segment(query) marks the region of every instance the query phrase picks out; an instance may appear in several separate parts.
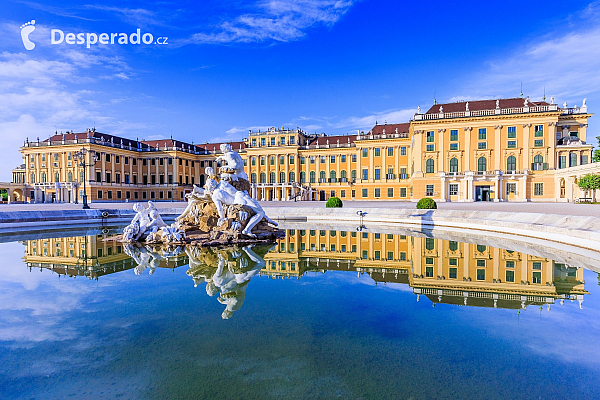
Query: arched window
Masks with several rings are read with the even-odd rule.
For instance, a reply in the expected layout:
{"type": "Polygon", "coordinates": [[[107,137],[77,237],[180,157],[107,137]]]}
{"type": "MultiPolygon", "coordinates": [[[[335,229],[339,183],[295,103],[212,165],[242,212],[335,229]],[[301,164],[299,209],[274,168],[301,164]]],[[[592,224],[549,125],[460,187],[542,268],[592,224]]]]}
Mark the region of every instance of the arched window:
{"type": "Polygon", "coordinates": [[[47,179],[46,173],[44,172],[43,171],[41,178],[42,183],[46,183],[47,179]]]}
{"type": "Polygon", "coordinates": [[[291,183],[295,182],[295,172],[291,171],[289,174],[289,182],[291,183]]]}
{"type": "Polygon", "coordinates": [[[450,159],[450,172],[458,172],[458,159],[455,157],[454,157],[450,159]]]}
{"type": "Polygon", "coordinates": [[[506,170],[509,171],[515,171],[516,169],[516,157],[512,155],[508,157],[506,163],[506,170]]]}
{"type": "Polygon", "coordinates": [[[330,173],[330,182],[336,182],[337,178],[336,180],[336,172],[335,170],[331,170],[330,173]]]}
{"type": "Polygon", "coordinates": [[[279,182],[281,183],[285,183],[286,177],[286,173],[284,172],[280,172],[279,178],[279,182]]]}
{"type": "Polygon", "coordinates": [[[426,161],[426,173],[434,173],[435,167],[435,161],[431,158],[426,161]]]}
{"type": "Polygon", "coordinates": [[[59,181],[60,183],[60,177],[58,172],[55,172],[54,177],[54,182],[58,183],[59,181]]]}
{"type": "Polygon", "coordinates": [[[476,246],[477,252],[482,253],[486,251],[487,247],[484,245],[478,245],[476,246]]]}
{"type": "Polygon", "coordinates": [[[325,171],[320,171],[320,181],[321,183],[325,182],[326,178],[326,174],[325,171]]]}
{"type": "Polygon", "coordinates": [[[310,183],[315,183],[316,179],[316,173],[313,171],[311,171],[310,174],[310,183]]]}
{"type": "MultiPolygon", "coordinates": [[[[251,176],[251,183],[256,183],[256,173],[252,173],[251,176]]],[[[203,176],[201,176],[201,183],[203,180],[203,176]]]]}
{"type": "Polygon", "coordinates": [[[261,173],[260,176],[260,183],[266,183],[266,175],[265,173],[261,173]]]}
{"type": "Polygon", "coordinates": [[[306,173],[303,171],[301,171],[300,174],[300,183],[305,183],[306,181],[306,173]]]}
{"type": "Polygon", "coordinates": [[[543,156],[539,154],[535,156],[534,157],[534,161],[533,170],[543,170],[544,168],[544,163],[543,156]]]}
{"type": "Polygon", "coordinates": [[[32,173],[30,176],[30,183],[35,183],[35,174],[32,173]]]}
{"type": "Polygon", "coordinates": [[[73,182],[73,174],[70,170],[68,173],[68,182],[73,182]]]}
{"type": "Polygon", "coordinates": [[[487,169],[487,162],[486,158],[482,156],[478,158],[478,163],[477,161],[478,167],[478,171],[481,172],[485,172],[487,169]]]}
{"type": "Polygon", "coordinates": [[[342,170],[340,173],[340,177],[342,182],[346,182],[347,180],[347,174],[346,170],[342,170]]]}
{"type": "Polygon", "coordinates": [[[276,177],[275,172],[271,172],[270,174],[270,178],[269,183],[276,183],[276,177]]]}

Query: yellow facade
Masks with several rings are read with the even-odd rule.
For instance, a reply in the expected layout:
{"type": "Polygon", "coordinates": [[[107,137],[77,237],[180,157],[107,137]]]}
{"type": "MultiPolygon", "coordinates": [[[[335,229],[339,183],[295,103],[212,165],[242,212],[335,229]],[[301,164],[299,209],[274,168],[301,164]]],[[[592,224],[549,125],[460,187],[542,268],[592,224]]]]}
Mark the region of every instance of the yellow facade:
{"type": "MultiPolygon", "coordinates": [[[[370,131],[344,136],[310,135],[299,129],[272,128],[263,132],[251,132],[243,142],[232,144],[246,162],[246,171],[252,186],[252,196],[260,200],[325,200],[334,196],[347,200],[382,200],[417,201],[423,197],[432,197],[438,201],[572,201],[581,194],[575,188],[576,178],[561,181],[555,174],[590,163],[593,145],[587,143],[587,107],[569,108],[543,102],[532,103],[527,99],[501,99],[433,105],[426,113],[417,113],[409,123],[375,125],[370,131]],[[568,180],[570,187],[563,187],[568,180]]],[[[86,190],[90,201],[118,201],[131,200],[180,201],[193,184],[204,185],[205,167],[211,166],[220,152],[218,144],[192,145],[174,140],[136,141],[103,134],[90,130],[80,134],[55,135],[47,141],[28,142],[22,147],[25,175],[23,199],[29,202],[73,202],[82,197],[82,170],[73,159],[72,154],[83,147],[99,155],[99,162],[86,169],[86,190]]]]}

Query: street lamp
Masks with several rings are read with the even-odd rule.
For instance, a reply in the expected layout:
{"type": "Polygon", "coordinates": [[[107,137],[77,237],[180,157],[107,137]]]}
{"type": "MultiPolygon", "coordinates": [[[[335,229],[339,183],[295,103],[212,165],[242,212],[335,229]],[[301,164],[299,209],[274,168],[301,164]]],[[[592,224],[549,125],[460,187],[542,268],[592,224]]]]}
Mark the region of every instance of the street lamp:
{"type": "Polygon", "coordinates": [[[73,154],[73,158],[78,165],[83,168],[83,209],[88,209],[90,208],[87,202],[86,183],[86,168],[90,167],[95,165],[99,158],[96,152],[92,152],[91,159],[92,163],[86,163],[86,156],[89,151],[85,148],[81,148],[81,150],[73,154]]]}

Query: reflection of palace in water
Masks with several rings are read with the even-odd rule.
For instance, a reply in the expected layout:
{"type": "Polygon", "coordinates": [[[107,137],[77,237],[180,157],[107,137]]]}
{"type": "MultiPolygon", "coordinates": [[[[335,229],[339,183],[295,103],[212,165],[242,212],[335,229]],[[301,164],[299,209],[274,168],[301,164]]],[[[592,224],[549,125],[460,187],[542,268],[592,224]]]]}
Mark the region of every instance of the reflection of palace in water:
{"type": "MultiPolygon", "coordinates": [[[[551,305],[557,300],[578,300],[581,306],[584,294],[588,293],[584,288],[583,268],[571,266],[546,258],[488,246],[424,237],[371,233],[322,230],[288,230],[285,238],[279,240],[268,252],[261,250],[258,255],[242,249],[204,250],[190,258],[190,249],[171,252],[124,248],[122,243],[102,241],[107,235],[100,235],[31,240],[25,242],[26,247],[24,260],[29,268],[44,268],[52,270],[60,275],[81,276],[96,279],[100,276],[135,268],[138,275],[148,268],[151,274],[155,268],[175,268],[189,263],[191,276],[198,282],[202,268],[211,265],[216,272],[220,263],[231,266],[237,263],[237,268],[248,274],[244,265],[259,265],[258,274],[276,278],[302,277],[306,272],[350,271],[369,276],[377,283],[396,283],[410,285],[419,300],[422,294],[435,303],[507,308],[523,308],[529,305],[551,305]]],[[[240,273],[232,267],[233,278],[240,279],[240,273]]],[[[227,275],[226,271],[216,277],[227,275]]]]}
{"type": "Polygon", "coordinates": [[[322,230],[288,230],[285,238],[279,240],[276,246],[265,256],[266,267],[260,272],[275,278],[299,277],[308,271],[341,270],[367,274],[376,282],[409,284],[419,301],[421,295],[427,296],[432,302],[486,307],[521,308],[531,305],[553,304],[557,300],[577,300],[581,304],[584,294],[588,293],[584,288],[583,268],[577,268],[548,259],[523,253],[480,245],[432,238],[360,232],[350,232],[322,230]]]}
{"type": "MultiPolygon", "coordinates": [[[[58,274],[72,277],[85,276],[91,279],[97,279],[101,276],[138,267],[138,263],[126,253],[122,243],[103,241],[109,234],[56,238],[46,238],[25,241],[25,253],[24,260],[30,269],[36,268],[52,270],[58,274]]],[[[153,267],[168,268],[175,268],[187,264],[187,258],[184,253],[176,257],[161,258],[153,267]]],[[[143,271],[135,270],[138,274],[143,271]]]]}

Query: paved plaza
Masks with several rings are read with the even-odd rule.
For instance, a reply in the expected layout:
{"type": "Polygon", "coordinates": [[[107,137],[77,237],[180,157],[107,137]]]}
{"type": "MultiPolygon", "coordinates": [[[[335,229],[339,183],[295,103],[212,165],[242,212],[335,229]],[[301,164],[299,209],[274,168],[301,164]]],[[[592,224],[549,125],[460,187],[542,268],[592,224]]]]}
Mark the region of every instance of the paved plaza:
{"type": "MultiPolygon", "coordinates": [[[[488,202],[477,202],[473,203],[438,203],[438,208],[444,210],[464,210],[510,212],[522,212],[582,216],[591,216],[600,217],[600,204],[549,203],[520,203],[504,202],[500,203],[488,202]]],[[[0,204],[0,212],[55,210],[75,210],[83,208],[81,204],[63,203],[47,203],[43,204],[0,204]]],[[[373,208],[412,209],[416,208],[416,203],[412,202],[388,201],[344,201],[344,207],[373,208]]],[[[260,204],[267,209],[271,207],[300,207],[307,208],[307,212],[314,208],[325,208],[325,202],[313,201],[300,201],[296,202],[290,201],[267,201],[260,204]]],[[[90,204],[91,209],[124,209],[132,207],[133,202],[95,202],[90,204]]],[[[187,202],[155,202],[158,209],[175,208],[185,208],[187,202]]]]}

